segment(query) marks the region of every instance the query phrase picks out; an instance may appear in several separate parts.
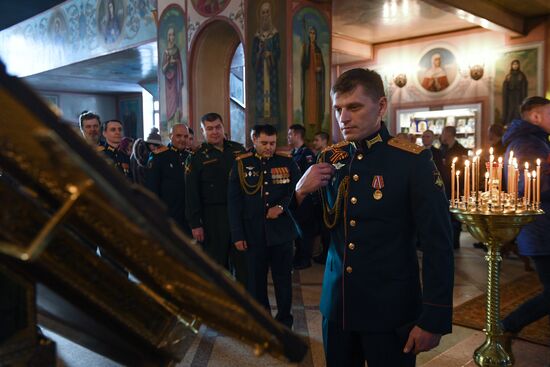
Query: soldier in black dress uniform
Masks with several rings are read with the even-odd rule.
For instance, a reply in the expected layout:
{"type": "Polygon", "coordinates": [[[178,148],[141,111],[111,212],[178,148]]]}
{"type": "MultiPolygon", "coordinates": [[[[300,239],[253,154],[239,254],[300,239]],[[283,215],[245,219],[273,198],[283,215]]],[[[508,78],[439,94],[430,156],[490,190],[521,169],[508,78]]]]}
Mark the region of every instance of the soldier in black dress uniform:
{"type": "Polygon", "coordinates": [[[148,168],[145,173],[145,186],[154,193],[166,204],[170,216],[175,219],[185,233],[191,236],[191,230],[185,217],[185,162],[190,153],[186,150],[188,135],[188,128],[183,124],[175,124],[171,129],[169,137],[171,141],[169,145],[160,147],[150,155],[148,163],[148,168]]]}
{"type": "Polygon", "coordinates": [[[117,120],[110,120],[104,123],[103,134],[106,142],[98,144],[97,150],[104,153],[114,165],[116,169],[126,177],[131,180],[130,165],[130,157],[124,152],[118,148],[123,137],[123,125],[121,121],[117,120]]]}
{"type": "Polygon", "coordinates": [[[236,156],[244,152],[244,148],[241,144],[224,139],[224,128],[221,116],[216,113],[208,113],[201,118],[201,128],[206,140],[197,151],[193,153],[187,158],[185,171],[186,175],[185,196],[186,206],[186,217],[192,231],[193,238],[202,243],[203,250],[220,264],[227,267],[234,272],[237,279],[245,285],[246,279],[246,267],[244,255],[240,253],[232,246],[227,208],[227,190],[230,171],[236,156]],[[227,264],[230,259],[232,264],[227,264]]]}
{"type": "MultiPolygon", "coordinates": [[[[312,249],[315,235],[319,232],[319,224],[314,214],[314,195],[310,195],[295,213],[301,231],[300,236],[295,240],[296,250],[294,256],[293,265],[294,269],[299,270],[311,267],[312,249]]],[[[297,164],[302,174],[314,163],[316,158],[314,152],[304,144],[304,140],[306,133],[304,126],[299,124],[294,124],[289,127],[287,137],[287,141],[292,148],[292,158],[297,164]]]]}
{"type": "Polygon", "coordinates": [[[453,255],[448,208],[441,177],[431,158],[431,152],[409,142],[392,138],[381,119],[388,107],[381,78],[374,70],[352,69],[340,75],[331,92],[336,117],[345,140],[326,149],[320,158],[320,162],[307,171],[296,186],[296,202],[300,203],[307,194],[322,189],[324,222],[331,230],[331,243],[326,264],[321,301],[321,311],[323,315],[323,337],[327,366],[364,366],[365,359],[370,367],[393,366],[406,367],[415,365],[415,354],[432,349],[438,345],[442,334],[451,333],[453,276],[453,255]],[[417,238],[423,248],[422,269],[423,282],[421,286],[416,248],[417,238]]]}
{"type": "Polygon", "coordinates": [[[291,314],[292,292],[291,278],[293,251],[292,244],[297,235],[296,225],[287,209],[300,174],[297,166],[289,155],[276,153],[276,129],[271,125],[256,125],[253,139],[254,149],[237,157],[231,172],[228,195],[228,205],[232,239],[236,248],[246,254],[248,269],[248,290],[270,313],[267,288],[267,280],[268,268],[271,268],[278,312],[275,318],[290,328],[294,322],[291,314]]]}

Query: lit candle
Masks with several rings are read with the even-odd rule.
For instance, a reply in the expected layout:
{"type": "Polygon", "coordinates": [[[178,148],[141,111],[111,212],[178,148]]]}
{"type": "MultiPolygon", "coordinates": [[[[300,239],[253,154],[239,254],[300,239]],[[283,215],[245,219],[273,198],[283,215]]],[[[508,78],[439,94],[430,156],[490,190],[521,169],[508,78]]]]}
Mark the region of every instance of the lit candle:
{"type": "Polygon", "coordinates": [[[464,178],[464,195],[466,203],[466,206],[469,200],[469,185],[470,165],[470,161],[468,160],[465,161],[464,178]]]}
{"type": "Polygon", "coordinates": [[[526,188],[527,192],[526,197],[526,209],[527,211],[527,206],[529,206],[531,202],[531,173],[527,171],[526,188]]]}
{"type": "Polygon", "coordinates": [[[529,205],[529,181],[528,179],[530,175],[529,174],[529,162],[525,162],[525,168],[523,171],[523,200],[525,203],[525,209],[527,209],[527,205],[529,205]]]}
{"type": "Polygon", "coordinates": [[[497,168],[498,176],[498,205],[500,206],[501,201],[502,181],[502,173],[503,163],[503,159],[504,158],[500,157],[498,159],[498,170],[497,168]]]}
{"type": "Polygon", "coordinates": [[[486,172],[485,175],[485,190],[483,191],[487,192],[488,188],[489,172],[486,172]]]}
{"type": "Polygon", "coordinates": [[[537,202],[536,191],[537,181],[538,181],[537,177],[538,177],[535,170],[534,169],[531,173],[532,181],[532,192],[531,197],[532,195],[532,202],[533,208],[534,210],[537,202]]]}
{"type": "Polygon", "coordinates": [[[460,170],[457,170],[456,173],[456,180],[457,198],[457,207],[460,200],[460,180],[460,170]]]}
{"type": "Polygon", "coordinates": [[[472,164],[472,168],[471,175],[472,176],[471,181],[471,188],[475,196],[477,191],[476,188],[476,183],[478,180],[478,178],[476,174],[477,170],[476,171],[476,166],[478,163],[478,157],[476,156],[474,156],[472,164]]]}
{"type": "Polygon", "coordinates": [[[489,162],[489,190],[491,190],[493,177],[493,167],[494,157],[492,153],[492,149],[494,148],[491,148],[490,151],[491,152],[489,162]]]}
{"type": "Polygon", "coordinates": [[[537,184],[536,191],[536,199],[537,203],[540,203],[540,191],[541,175],[540,173],[541,161],[539,157],[536,161],[537,166],[536,169],[537,184]]]}
{"type": "Polygon", "coordinates": [[[456,157],[454,157],[452,161],[451,170],[451,206],[455,207],[454,206],[455,202],[455,183],[454,178],[456,173],[455,170],[455,165],[458,158],[456,157]]]}
{"type": "Polygon", "coordinates": [[[514,184],[513,189],[516,206],[517,207],[518,196],[519,182],[519,173],[518,162],[516,158],[515,157],[513,161],[514,169],[514,176],[513,180],[514,184]]]}

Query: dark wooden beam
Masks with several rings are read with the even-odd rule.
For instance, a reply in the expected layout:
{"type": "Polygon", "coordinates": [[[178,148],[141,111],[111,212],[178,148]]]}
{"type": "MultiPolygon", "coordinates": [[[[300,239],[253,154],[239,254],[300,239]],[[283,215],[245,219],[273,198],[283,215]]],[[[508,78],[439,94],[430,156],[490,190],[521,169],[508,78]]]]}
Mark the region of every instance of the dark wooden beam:
{"type": "Polygon", "coordinates": [[[461,0],[421,0],[431,5],[447,12],[454,14],[460,18],[488,29],[503,32],[510,33],[515,36],[527,35],[526,19],[523,17],[498,6],[493,3],[486,0],[467,1],[461,0]]]}

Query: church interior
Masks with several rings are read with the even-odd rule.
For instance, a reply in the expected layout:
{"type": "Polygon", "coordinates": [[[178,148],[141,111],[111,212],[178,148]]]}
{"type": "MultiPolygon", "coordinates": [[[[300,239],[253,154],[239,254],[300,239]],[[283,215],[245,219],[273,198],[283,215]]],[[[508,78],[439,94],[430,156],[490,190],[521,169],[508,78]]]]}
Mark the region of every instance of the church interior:
{"type": "MultiPolygon", "coordinates": [[[[168,215],[162,203],[151,193],[127,183],[80,139],[79,116],[85,111],[122,122],[126,137],[146,140],[154,130],[167,145],[173,125],[184,124],[194,131],[196,149],[206,138],[201,134],[201,116],[214,111],[223,117],[226,138],[249,148],[252,144],[250,130],[256,123],[276,126],[278,148],[288,152],[287,129],[296,123],[305,126],[304,142],[310,146],[318,132],[328,133],[330,145],[344,140],[332,108],[331,87],[340,74],[355,68],[373,69],[382,77],[388,108],[383,120],[391,135],[405,134],[412,143],[422,146],[424,131],[433,131],[436,146],[445,127],[454,126],[457,141],[474,156],[479,149],[487,153],[491,144],[489,129],[494,124],[505,127],[520,116],[518,107],[527,96],[550,97],[550,0],[65,0],[3,1],[0,7],[0,146],[0,195],[2,199],[0,234],[0,283],[1,287],[0,366],[287,366],[325,367],[320,299],[325,265],[317,263],[292,272],[292,331],[275,321],[228,272],[208,257],[168,215]],[[96,250],[106,249],[109,255],[97,256],[96,250]]],[[[486,339],[487,284],[495,280],[487,272],[486,247],[462,224],[459,247],[454,250],[453,332],[442,337],[439,347],[417,355],[417,366],[434,367],[484,366],[550,367],[550,320],[548,316],[528,326],[512,342],[514,361],[507,364],[479,364],[473,355],[486,339]]],[[[504,248],[496,291],[502,317],[543,289],[531,262],[512,248],[504,248]]],[[[269,297],[273,315],[277,310],[274,287],[269,277],[269,297]]],[[[321,246],[319,237],[314,244],[314,253],[321,246]]]]}

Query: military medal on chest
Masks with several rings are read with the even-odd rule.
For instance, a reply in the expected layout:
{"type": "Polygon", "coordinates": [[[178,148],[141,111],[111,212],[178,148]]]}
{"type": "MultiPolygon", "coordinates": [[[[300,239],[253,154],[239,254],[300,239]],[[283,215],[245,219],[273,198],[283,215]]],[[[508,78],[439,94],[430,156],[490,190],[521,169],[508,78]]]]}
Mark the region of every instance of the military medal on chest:
{"type": "Polygon", "coordinates": [[[378,175],[373,177],[372,186],[375,190],[373,194],[373,198],[376,200],[380,200],[383,196],[383,194],[381,190],[384,186],[384,182],[383,177],[384,176],[378,175]]]}

